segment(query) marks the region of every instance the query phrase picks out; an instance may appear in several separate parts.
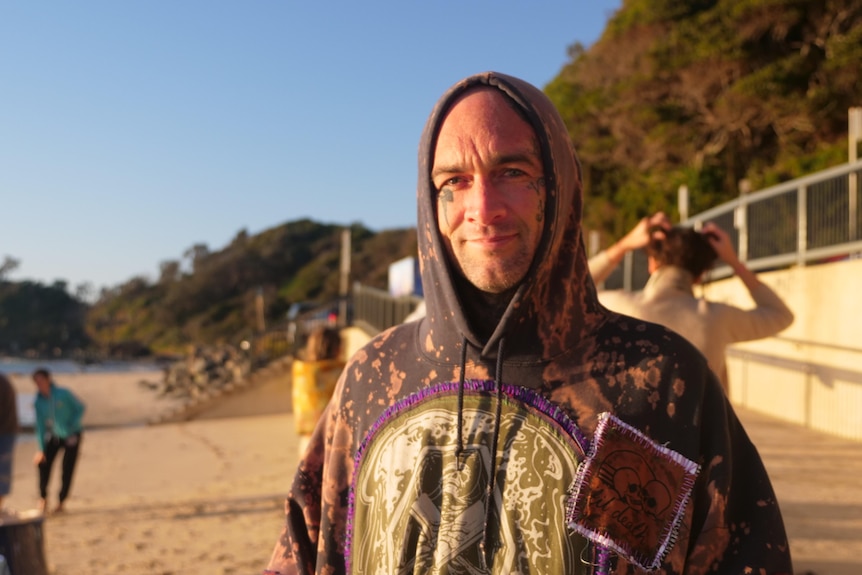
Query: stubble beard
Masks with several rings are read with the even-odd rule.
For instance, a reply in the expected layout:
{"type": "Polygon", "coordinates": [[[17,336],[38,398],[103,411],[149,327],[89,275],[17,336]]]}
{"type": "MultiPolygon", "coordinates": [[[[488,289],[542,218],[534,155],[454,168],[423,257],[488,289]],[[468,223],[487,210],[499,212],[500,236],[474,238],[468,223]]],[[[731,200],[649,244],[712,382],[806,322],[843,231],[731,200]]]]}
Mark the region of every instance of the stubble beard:
{"type": "Polygon", "coordinates": [[[525,277],[532,259],[532,255],[527,245],[522,242],[513,254],[506,254],[498,253],[492,250],[476,253],[472,253],[462,244],[458,247],[453,246],[453,255],[462,275],[474,286],[483,292],[491,294],[498,294],[509,290],[515,286],[525,277]]]}

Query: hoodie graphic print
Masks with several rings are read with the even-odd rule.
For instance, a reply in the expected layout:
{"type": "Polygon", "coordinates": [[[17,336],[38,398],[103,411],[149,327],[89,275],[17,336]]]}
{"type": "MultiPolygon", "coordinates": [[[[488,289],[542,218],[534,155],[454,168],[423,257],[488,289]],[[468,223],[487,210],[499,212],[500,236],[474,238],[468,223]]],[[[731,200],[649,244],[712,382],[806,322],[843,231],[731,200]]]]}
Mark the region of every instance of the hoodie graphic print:
{"type": "Polygon", "coordinates": [[[543,92],[523,81],[497,73],[483,73],[457,83],[437,102],[420,141],[417,195],[419,254],[427,314],[423,319],[386,330],[357,352],[347,365],[297,470],[286,503],[286,520],[266,572],[283,574],[394,573],[590,574],[595,573],[791,573],[790,556],[778,505],[763,464],[702,356],[682,338],[662,327],[610,312],[600,305],[588,271],[581,233],[581,179],[575,153],[561,118],[543,92]],[[479,333],[470,318],[475,310],[449,258],[436,222],[437,194],[430,177],[437,134],[448,110],[461,95],[476,88],[500,90],[534,128],[541,152],[546,188],[544,227],[534,260],[490,335],[479,333]]]}

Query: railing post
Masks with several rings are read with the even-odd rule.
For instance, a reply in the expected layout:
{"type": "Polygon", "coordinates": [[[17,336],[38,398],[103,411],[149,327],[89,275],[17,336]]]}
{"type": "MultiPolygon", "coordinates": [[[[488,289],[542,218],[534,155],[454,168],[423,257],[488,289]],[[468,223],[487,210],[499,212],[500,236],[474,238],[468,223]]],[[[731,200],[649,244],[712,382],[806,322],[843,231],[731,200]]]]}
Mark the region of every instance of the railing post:
{"type": "Polygon", "coordinates": [[[807,249],[807,186],[803,185],[798,188],[797,195],[797,264],[800,266],[805,266],[805,253],[807,249]]]}
{"type": "Polygon", "coordinates": [[[734,210],[734,224],[738,232],[738,245],[737,249],[738,259],[742,262],[747,262],[749,258],[749,250],[747,216],[747,202],[740,199],[738,204],[734,210]]]}
{"type": "Polygon", "coordinates": [[[629,251],[625,253],[623,263],[624,267],[623,270],[623,289],[628,292],[632,292],[633,280],[633,251],[629,251]]]}
{"type": "MultiPolygon", "coordinates": [[[[862,138],[862,107],[853,107],[848,110],[848,161],[852,164],[857,160],[858,152],[858,143],[862,138]]],[[[854,171],[849,174],[848,178],[849,234],[848,241],[855,241],[858,237],[857,223],[858,197],[858,174],[854,171]]]]}
{"type": "MultiPolygon", "coordinates": [[[[588,257],[594,257],[601,249],[601,238],[598,230],[589,230],[588,234],[587,253],[588,257]]],[[[599,290],[604,289],[604,282],[599,282],[596,286],[599,290]]]]}
{"type": "Polygon", "coordinates": [[[687,185],[680,185],[678,189],[678,205],[679,217],[681,222],[688,220],[689,214],[689,190],[687,185]]]}
{"type": "Polygon", "coordinates": [[[339,288],[339,297],[338,326],[342,328],[347,327],[347,299],[349,292],[349,280],[351,268],[351,232],[349,228],[344,228],[341,233],[341,248],[339,272],[340,277],[339,288]]]}
{"type": "Polygon", "coordinates": [[[852,242],[860,239],[858,234],[857,223],[859,207],[857,199],[859,194],[857,189],[858,183],[858,173],[854,171],[848,175],[848,210],[849,214],[848,241],[852,242]]]}

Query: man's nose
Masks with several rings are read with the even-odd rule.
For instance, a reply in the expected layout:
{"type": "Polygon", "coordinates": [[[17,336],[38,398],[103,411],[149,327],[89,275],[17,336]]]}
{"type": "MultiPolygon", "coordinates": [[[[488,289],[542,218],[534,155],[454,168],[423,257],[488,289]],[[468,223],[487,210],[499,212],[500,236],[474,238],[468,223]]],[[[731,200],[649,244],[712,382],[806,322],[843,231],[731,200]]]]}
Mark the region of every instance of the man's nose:
{"type": "Polygon", "coordinates": [[[488,225],[503,217],[506,211],[500,189],[489,177],[477,177],[466,196],[465,215],[468,220],[474,223],[488,225]]]}

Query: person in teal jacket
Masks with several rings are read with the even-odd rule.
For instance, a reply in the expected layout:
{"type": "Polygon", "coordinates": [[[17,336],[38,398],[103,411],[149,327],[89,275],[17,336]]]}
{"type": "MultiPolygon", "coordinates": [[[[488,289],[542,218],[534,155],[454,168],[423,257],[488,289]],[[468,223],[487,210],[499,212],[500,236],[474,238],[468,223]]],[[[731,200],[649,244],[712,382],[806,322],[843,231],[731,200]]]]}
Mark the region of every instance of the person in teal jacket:
{"type": "Polygon", "coordinates": [[[58,503],[53,510],[55,513],[63,511],[65,502],[69,495],[73,476],[77,461],[82,438],[82,417],[86,407],[70,390],[56,385],[52,380],[48,370],[41,368],[34,371],[32,378],[38,389],[34,403],[36,426],[36,436],[39,449],[34,458],[34,463],[38,466],[40,497],[39,508],[44,512],[47,508],[47,490],[53,463],[60,450],[64,451],[62,466],[62,480],[58,503]]]}

